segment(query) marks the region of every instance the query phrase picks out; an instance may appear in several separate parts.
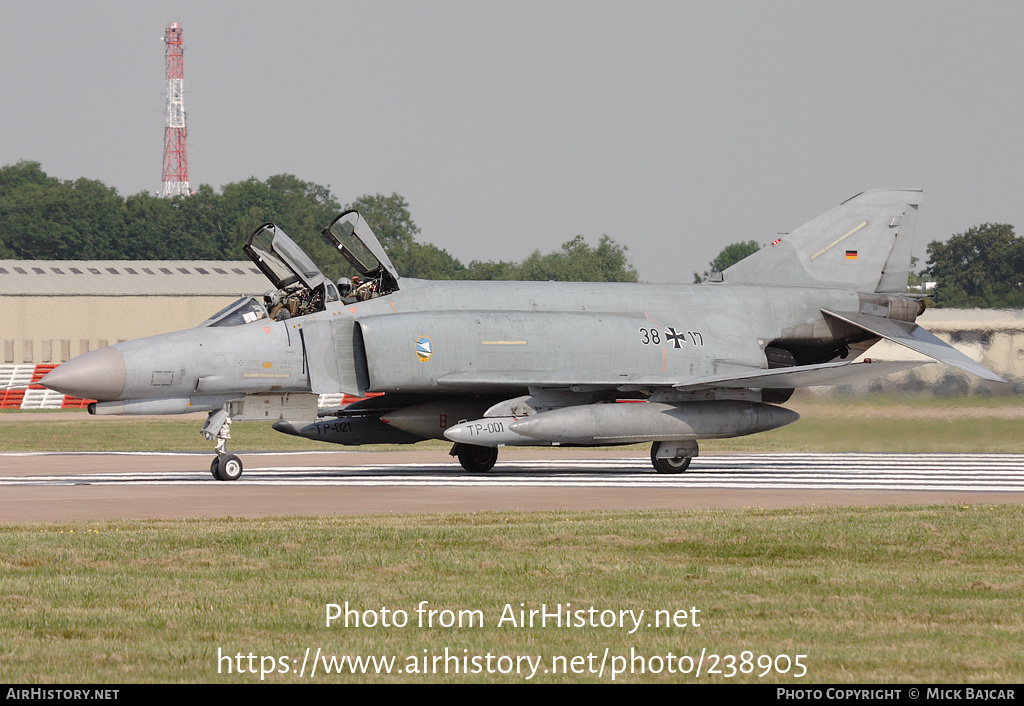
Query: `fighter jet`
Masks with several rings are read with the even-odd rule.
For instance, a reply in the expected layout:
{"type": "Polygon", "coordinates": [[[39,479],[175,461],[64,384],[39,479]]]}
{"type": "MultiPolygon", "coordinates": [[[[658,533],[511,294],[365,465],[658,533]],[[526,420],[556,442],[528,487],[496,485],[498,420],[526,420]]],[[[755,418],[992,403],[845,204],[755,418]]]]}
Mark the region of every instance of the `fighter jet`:
{"type": "Polygon", "coordinates": [[[701,439],[737,437],[793,423],[800,415],[782,406],[797,388],[852,383],[921,365],[922,361],[880,362],[861,358],[869,347],[883,338],[988,380],[1002,379],[914,323],[924,306],[920,298],[906,294],[915,222],[922,191],[897,189],[862,192],[707,281],[695,285],[618,283],[427,281],[400,277],[365,220],[354,210],[339,215],[321,234],[359,274],[333,283],[279,227],[265,223],[249,237],[243,250],[274,284],[264,297],[244,297],[195,328],[113,345],[67,361],[40,380],[44,387],[97,401],[88,408],[92,414],[168,414],[208,411],[201,434],[218,445],[210,470],[220,481],[240,478],[243,462],[225,449],[232,420],[272,419],[277,431],[336,444],[413,443],[427,439],[448,439],[464,470],[490,471],[502,446],[599,446],[650,442],[652,467],[663,474],[686,471],[701,439]],[[343,393],[362,399],[343,407],[317,409],[318,394],[343,393]]]}

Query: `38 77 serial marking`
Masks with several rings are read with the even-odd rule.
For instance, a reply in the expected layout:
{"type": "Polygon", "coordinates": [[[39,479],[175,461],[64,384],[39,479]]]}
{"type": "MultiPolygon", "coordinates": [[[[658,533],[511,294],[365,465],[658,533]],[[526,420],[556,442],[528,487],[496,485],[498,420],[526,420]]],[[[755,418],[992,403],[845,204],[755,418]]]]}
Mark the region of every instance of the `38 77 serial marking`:
{"type": "Polygon", "coordinates": [[[701,332],[697,331],[691,331],[677,332],[675,328],[668,328],[662,333],[658,328],[647,328],[639,327],[640,341],[643,345],[661,345],[663,339],[666,344],[671,343],[674,348],[681,348],[683,344],[688,343],[695,346],[704,346],[704,340],[701,332]]]}

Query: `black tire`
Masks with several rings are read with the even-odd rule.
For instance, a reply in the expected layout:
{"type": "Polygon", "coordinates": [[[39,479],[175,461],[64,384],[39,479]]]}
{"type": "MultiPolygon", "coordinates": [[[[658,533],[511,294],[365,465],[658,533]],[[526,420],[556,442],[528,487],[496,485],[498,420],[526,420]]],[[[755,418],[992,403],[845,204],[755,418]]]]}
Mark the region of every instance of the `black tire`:
{"type": "Polygon", "coordinates": [[[236,455],[226,455],[218,458],[217,470],[215,476],[218,480],[225,481],[234,481],[241,477],[243,470],[243,466],[241,461],[236,455]]]}
{"type": "Polygon", "coordinates": [[[460,444],[456,452],[460,463],[465,470],[474,473],[483,473],[489,471],[495,465],[498,455],[498,448],[487,447],[465,444],[460,444]]]}
{"type": "Polygon", "coordinates": [[[211,462],[210,471],[214,478],[219,480],[218,471],[219,473],[219,467],[220,457],[216,455],[211,462]]]}
{"type": "Polygon", "coordinates": [[[653,442],[651,450],[651,458],[653,466],[657,473],[673,474],[682,473],[686,471],[690,464],[692,458],[687,456],[672,458],[660,458],[656,455],[662,442],[653,442]]]}

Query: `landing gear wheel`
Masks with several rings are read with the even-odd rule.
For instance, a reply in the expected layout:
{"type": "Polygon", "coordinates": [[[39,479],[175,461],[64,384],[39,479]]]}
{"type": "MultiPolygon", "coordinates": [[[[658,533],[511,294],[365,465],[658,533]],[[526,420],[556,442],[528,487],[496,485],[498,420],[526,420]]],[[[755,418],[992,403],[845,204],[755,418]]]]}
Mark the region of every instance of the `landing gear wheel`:
{"type": "Polygon", "coordinates": [[[213,474],[218,480],[225,481],[230,481],[237,480],[242,475],[243,467],[241,460],[233,454],[221,456],[215,459],[216,469],[213,474]]]}
{"type": "Polygon", "coordinates": [[[211,463],[210,470],[213,477],[219,480],[218,474],[219,468],[220,456],[215,456],[211,463]]]}
{"type": "Polygon", "coordinates": [[[688,456],[684,456],[672,458],[659,458],[657,455],[661,442],[653,442],[651,450],[651,458],[653,467],[658,473],[671,474],[675,474],[685,472],[690,464],[692,458],[688,456]]]}
{"type": "Polygon", "coordinates": [[[481,473],[489,471],[495,465],[498,455],[498,448],[487,447],[465,444],[459,444],[456,450],[456,454],[462,467],[467,471],[475,473],[481,473]]]}

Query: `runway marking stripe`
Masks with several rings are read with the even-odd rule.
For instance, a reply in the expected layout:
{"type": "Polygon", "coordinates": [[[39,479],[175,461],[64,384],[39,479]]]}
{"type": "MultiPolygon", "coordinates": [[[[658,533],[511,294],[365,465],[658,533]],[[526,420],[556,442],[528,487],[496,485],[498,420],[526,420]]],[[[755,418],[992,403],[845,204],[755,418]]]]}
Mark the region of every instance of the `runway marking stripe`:
{"type": "MultiPolygon", "coordinates": [[[[983,461],[987,459],[1014,459],[1024,464],[1024,453],[996,453],[974,454],[946,453],[890,453],[856,452],[822,453],[804,452],[784,453],[712,454],[699,456],[695,460],[726,462],[733,460],[763,460],[808,459],[818,461],[857,459],[960,459],[969,458],[975,461],[983,461]]],[[[33,452],[0,452],[0,457],[43,456],[93,456],[97,455],[160,456],[213,456],[209,451],[151,451],[147,452],[109,451],[37,451],[33,452]]],[[[239,455],[256,456],[326,455],[364,453],[358,450],[340,449],[323,451],[237,451],[239,455]]],[[[648,462],[647,457],[639,457],[613,459],[575,459],[577,463],[648,462]]],[[[529,463],[551,463],[564,464],[575,460],[553,458],[549,459],[530,460],[529,463]]],[[[403,465],[437,465],[420,463],[403,465]]]]}
{"type": "MultiPolygon", "coordinates": [[[[909,486],[901,484],[855,484],[838,486],[773,482],[765,483],[743,483],[726,485],[718,483],[692,483],[674,482],[662,483],[646,481],[626,485],[607,481],[579,482],[529,482],[501,483],[463,480],[457,483],[445,484],[460,487],[489,487],[512,486],[521,488],[530,487],[615,488],[621,489],[634,488],[658,488],[777,490],[815,490],[902,491],[959,492],[963,493],[990,492],[1024,493],[1024,486],[999,486],[967,487],[960,483],[948,485],[923,485],[909,486]]],[[[320,480],[299,484],[288,481],[251,480],[247,485],[251,487],[260,486],[347,487],[423,487],[423,482],[403,480],[386,483],[366,480],[350,480],[341,485],[335,481],[320,480]]],[[[144,485],[151,487],[211,486],[217,481],[211,480],[155,481],[144,485]]],[[[1,486],[34,485],[94,485],[89,483],[30,484],[4,482],[1,486]]]]}
{"type": "MultiPolygon", "coordinates": [[[[472,487],[580,487],[805,490],[810,489],[1024,492],[1024,454],[961,455],[957,454],[800,454],[709,456],[695,459],[689,472],[677,475],[655,475],[646,458],[580,460],[576,459],[511,460],[500,464],[488,474],[467,475],[457,463],[426,463],[342,465],[337,467],[284,465],[246,470],[241,483],[250,486],[391,486],[406,487],[430,485],[472,487]],[[936,463],[937,469],[920,468],[936,463]]],[[[68,475],[0,477],[0,486],[137,484],[146,486],[205,485],[211,488],[236,486],[215,481],[204,468],[205,458],[196,471],[115,472],[68,475]]],[[[145,454],[120,453],[107,455],[199,456],[193,453],[157,452],[145,454]]],[[[307,452],[273,452],[258,456],[297,455],[307,452]]],[[[53,455],[101,455],[101,452],[53,455]]],[[[0,454],[12,457],[36,454],[0,454]]]]}

